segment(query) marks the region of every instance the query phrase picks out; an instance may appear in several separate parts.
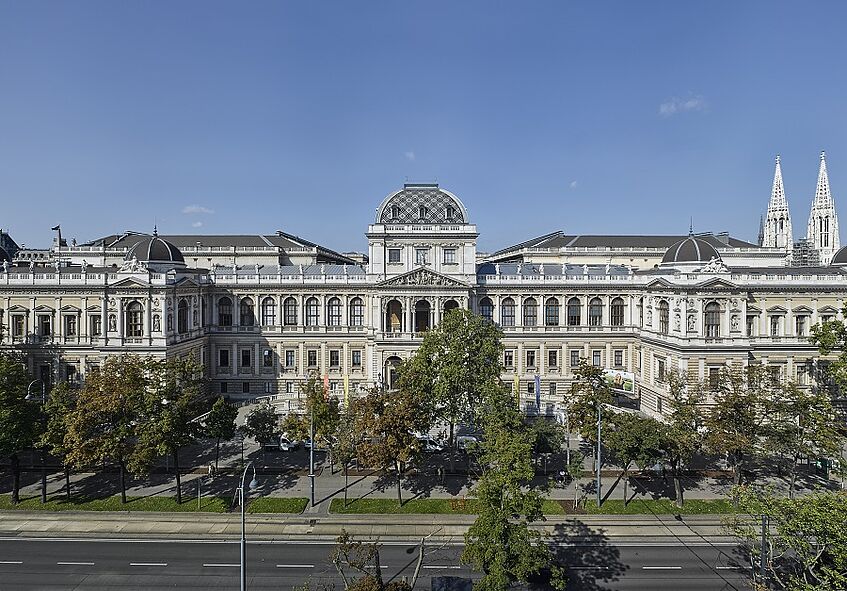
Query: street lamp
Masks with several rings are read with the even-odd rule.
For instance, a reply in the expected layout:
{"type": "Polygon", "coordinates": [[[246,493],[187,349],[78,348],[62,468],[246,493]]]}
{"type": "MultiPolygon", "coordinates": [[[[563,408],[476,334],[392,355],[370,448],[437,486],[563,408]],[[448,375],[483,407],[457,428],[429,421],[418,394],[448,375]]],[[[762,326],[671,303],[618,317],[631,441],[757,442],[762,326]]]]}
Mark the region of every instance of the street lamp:
{"type": "Polygon", "coordinates": [[[314,400],[311,405],[310,422],[310,470],[309,474],[310,484],[310,493],[311,507],[314,507],[315,503],[315,479],[314,460],[315,438],[314,411],[314,400]]]}
{"type": "Polygon", "coordinates": [[[253,477],[249,484],[249,490],[255,490],[258,486],[258,482],[256,478],[256,469],[251,460],[244,470],[238,490],[241,509],[241,529],[240,552],[240,585],[241,591],[246,591],[246,529],[245,510],[246,500],[245,481],[248,470],[252,469],[253,473],[253,477]]]}
{"type": "MultiPolygon", "coordinates": [[[[46,390],[43,380],[38,379],[31,381],[28,385],[25,400],[31,402],[36,401],[40,401],[42,412],[42,414],[46,403],[46,390]],[[40,398],[32,393],[30,388],[37,383],[41,383],[41,393],[40,398]]],[[[41,458],[41,501],[43,504],[47,502],[47,481],[44,449],[42,446],[40,450],[41,458]]]]}

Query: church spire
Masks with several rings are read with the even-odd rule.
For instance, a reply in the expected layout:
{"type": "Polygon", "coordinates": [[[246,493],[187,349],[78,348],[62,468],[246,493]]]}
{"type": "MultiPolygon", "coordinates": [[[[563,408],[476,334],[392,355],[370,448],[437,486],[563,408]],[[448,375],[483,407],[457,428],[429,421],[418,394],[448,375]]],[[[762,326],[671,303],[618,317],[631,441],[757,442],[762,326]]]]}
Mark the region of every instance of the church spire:
{"type": "Polygon", "coordinates": [[[789,208],[784,188],[782,176],[780,156],[777,154],[771,195],[766,214],[762,236],[762,246],[769,247],[785,248],[789,250],[793,247],[793,234],[789,208]]]}
{"type": "Polygon", "coordinates": [[[809,217],[807,237],[820,254],[821,263],[825,265],[829,263],[833,255],[840,247],[840,240],[837,216],[829,182],[825,156],[825,152],[821,152],[819,171],[816,190],[809,217]]]}

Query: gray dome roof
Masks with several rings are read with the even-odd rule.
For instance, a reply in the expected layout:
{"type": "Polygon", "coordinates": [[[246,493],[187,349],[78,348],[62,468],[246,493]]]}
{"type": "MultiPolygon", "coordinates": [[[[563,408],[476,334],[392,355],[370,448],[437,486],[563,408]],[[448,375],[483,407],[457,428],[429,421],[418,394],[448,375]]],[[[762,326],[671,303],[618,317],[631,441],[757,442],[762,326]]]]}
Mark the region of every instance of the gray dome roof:
{"type": "Polygon", "coordinates": [[[176,246],[154,234],[154,235],[141,240],[128,249],[124,259],[128,261],[134,258],[140,262],[151,263],[159,263],[183,265],[185,263],[183,255],[176,246]]]}
{"type": "Polygon", "coordinates": [[[666,252],[662,260],[662,264],[679,264],[706,263],[713,259],[721,260],[720,255],[715,247],[705,240],[691,235],[686,238],[672,245],[666,252]]]}
{"type": "Polygon", "coordinates": [[[835,266],[847,266],[847,245],[838,250],[830,262],[830,265],[835,266]]]}
{"type": "Polygon", "coordinates": [[[441,188],[436,184],[405,184],[402,190],[394,192],[384,199],[377,211],[375,223],[380,224],[424,224],[428,225],[443,224],[463,224],[468,223],[468,216],[466,208],[455,195],[441,188]]]}

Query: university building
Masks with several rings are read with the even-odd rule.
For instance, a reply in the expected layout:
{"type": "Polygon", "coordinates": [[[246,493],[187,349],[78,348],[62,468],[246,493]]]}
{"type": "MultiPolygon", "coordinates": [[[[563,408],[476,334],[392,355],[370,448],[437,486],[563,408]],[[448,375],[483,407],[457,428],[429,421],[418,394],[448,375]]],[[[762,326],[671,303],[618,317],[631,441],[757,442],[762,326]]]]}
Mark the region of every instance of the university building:
{"type": "Polygon", "coordinates": [[[59,229],[50,249],[20,249],[8,233],[0,232],[0,349],[24,352],[34,376],[50,384],[58,380],[79,381],[108,356],[128,352],[165,357],[193,354],[203,362],[214,391],[234,399],[271,395],[283,405],[296,405],[300,385],[311,375],[319,375],[339,397],[354,396],[372,384],[394,384],[397,366],[414,352],[425,334],[452,308],[468,308],[500,325],[504,331],[503,380],[516,389],[527,412],[551,413],[561,403],[580,359],[607,369],[622,391],[647,413],[664,413],[667,373],[675,369],[708,383],[728,364],[763,364],[782,377],[811,386],[816,349],[807,341],[813,324],[839,317],[847,292],[847,248],[840,249],[836,214],[823,154],[805,240],[794,241],[779,159],[758,245],[723,234],[694,234],[670,236],[586,236],[555,232],[488,254],[477,253],[478,230],[460,198],[436,184],[408,184],[386,196],[367,230],[368,254],[340,253],[284,232],[268,235],[201,235],[115,234],[84,244],[66,243],[59,229]]]}

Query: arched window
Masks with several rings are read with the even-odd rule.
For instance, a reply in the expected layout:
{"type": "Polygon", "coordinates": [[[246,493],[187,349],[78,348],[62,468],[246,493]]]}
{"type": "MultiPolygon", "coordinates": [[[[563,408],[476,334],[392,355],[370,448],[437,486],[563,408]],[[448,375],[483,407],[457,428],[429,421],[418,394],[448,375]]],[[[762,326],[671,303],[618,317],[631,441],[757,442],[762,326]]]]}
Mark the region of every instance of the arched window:
{"type": "Polygon", "coordinates": [[[404,325],[402,304],[397,300],[392,300],[386,305],[385,322],[385,330],[388,332],[402,332],[404,325]]]}
{"type": "Polygon", "coordinates": [[[188,332],[188,304],[185,299],[181,299],[178,304],[177,319],[177,330],[179,334],[184,334],[188,332]]]}
{"type": "Polygon", "coordinates": [[[589,305],[589,326],[601,326],[603,318],[603,304],[601,299],[595,297],[590,300],[589,305]]]}
{"type": "Polygon", "coordinates": [[[501,326],[508,326],[510,327],[515,325],[515,304],[513,298],[505,298],[501,303],[501,323],[500,321],[501,326]]]}
{"type": "Polygon", "coordinates": [[[486,297],[479,300],[479,307],[480,315],[484,318],[489,321],[493,321],[493,312],[494,308],[491,298],[486,297]]]}
{"type": "Polygon", "coordinates": [[[659,327],[659,332],[662,334],[668,334],[669,330],[669,303],[665,300],[661,300],[658,305],[659,327]]]}
{"type": "Polygon", "coordinates": [[[704,307],[704,329],[706,337],[720,337],[720,308],[719,304],[715,302],[711,302],[704,307]]]}
{"type": "Polygon", "coordinates": [[[342,308],[341,300],[335,296],[327,302],[327,326],[336,326],[336,327],[341,325],[342,308]]]}
{"type": "Polygon", "coordinates": [[[254,304],[251,298],[245,296],[240,302],[240,326],[253,326],[255,323],[254,308],[254,304]]]}
{"type": "Polygon", "coordinates": [[[537,326],[537,312],[538,308],[536,300],[533,298],[526,298],[523,303],[523,326],[537,326]]]}
{"type": "Polygon", "coordinates": [[[569,299],[567,305],[567,320],[569,326],[579,326],[581,323],[581,303],[579,299],[575,297],[569,299]]]}
{"type": "Polygon", "coordinates": [[[218,301],[218,325],[224,327],[228,327],[232,326],[232,300],[228,297],[221,297],[218,301]]]}
{"type": "Polygon", "coordinates": [[[364,304],[362,299],[358,297],[351,299],[349,306],[350,308],[349,315],[350,319],[349,322],[350,326],[360,327],[364,325],[364,304]]]}
{"type": "Polygon", "coordinates": [[[127,337],[133,337],[135,338],[143,336],[143,306],[138,302],[132,302],[127,305],[125,313],[125,332],[127,337]]]}
{"type": "Polygon", "coordinates": [[[612,300],[610,306],[610,322],[612,326],[623,326],[624,322],[624,300],[619,297],[612,300]]]}
{"type": "Polygon", "coordinates": [[[262,326],[274,326],[276,323],[276,300],[272,297],[265,297],[262,301],[261,312],[262,326]]]}
{"type": "Polygon", "coordinates": [[[287,297],[283,303],[284,325],[289,326],[296,326],[298,323],[298,305],[297,300],[293,297],[287,297]]]}
{"type": "Polygon", "coordinates": [[[307,300],[305,305],[306,319],[305,326],[317,326],[319,319],[319,303],[317,298],[312,297],[307,300]]]}
{"type": "Polygon", "coordinates": [[[551,297],[546,300],[545,305],[545,325],[550,326],[555,326],[559,325],[560,309],[559,299],[551,297]]]}

